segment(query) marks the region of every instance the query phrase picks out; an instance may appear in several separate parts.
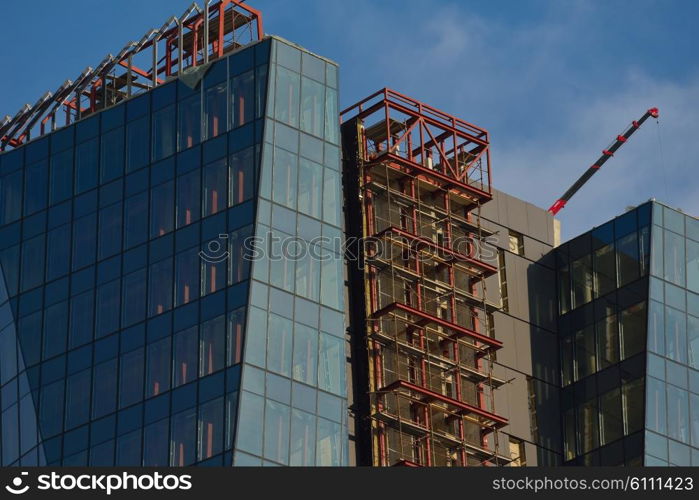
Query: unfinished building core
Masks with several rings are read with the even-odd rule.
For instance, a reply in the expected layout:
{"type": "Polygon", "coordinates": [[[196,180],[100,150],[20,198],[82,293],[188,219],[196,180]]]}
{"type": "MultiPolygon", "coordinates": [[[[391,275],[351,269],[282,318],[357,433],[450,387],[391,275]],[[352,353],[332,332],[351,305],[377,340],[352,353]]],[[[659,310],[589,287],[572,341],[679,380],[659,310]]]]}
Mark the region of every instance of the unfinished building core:
{"type": "Polygon", "coordinates": [[[348,237],[360,239],[356,261],[349,261],[351,336],[353,362],[354,404],[358,464],[380,466],[444,466],[505,465],[510,459],[498,454],[498,432],[508,421],[495,412],[493,391],[503,383],[492,376],[494,354],[501,346],[492,329],[492,314],[499,306],[499,291],[493,291],[494,300],[489,301],[485,278],[497,273],[496,257],[483,242],[490,235],[480,224],[480,205],[492,199],[488,132],[391,90],[384,89],[342,112],[342,128],[348,237]]]}

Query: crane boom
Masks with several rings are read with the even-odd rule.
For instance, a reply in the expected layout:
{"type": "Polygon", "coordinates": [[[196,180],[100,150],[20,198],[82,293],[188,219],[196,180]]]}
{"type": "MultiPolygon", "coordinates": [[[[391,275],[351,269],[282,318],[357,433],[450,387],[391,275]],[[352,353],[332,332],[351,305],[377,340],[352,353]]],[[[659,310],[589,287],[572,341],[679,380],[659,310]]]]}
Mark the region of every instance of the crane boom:
{"type": "Polygon", "coordinates": [[[609,148],[604,150],[599,158],[565,193],[562,197],[557,200],[548,210],[551,214],[556,215],[567,203],[572,197],[614,154],[635,132],[650,117],[659,118],[659,112],[658,108],[650,108],[638,121],[634,121],[621,136],[620,134],[609,148]]]}

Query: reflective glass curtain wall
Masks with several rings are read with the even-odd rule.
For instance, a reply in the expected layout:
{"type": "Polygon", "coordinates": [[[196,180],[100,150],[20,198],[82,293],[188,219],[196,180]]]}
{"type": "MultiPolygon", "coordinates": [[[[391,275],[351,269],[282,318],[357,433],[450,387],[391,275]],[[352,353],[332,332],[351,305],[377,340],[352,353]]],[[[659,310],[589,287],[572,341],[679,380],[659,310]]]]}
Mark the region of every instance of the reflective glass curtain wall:
{"type": "Polygon", "coordinates": [[[0,294],[0,388],[3,465],[127,465],[178,466],[194,464],[230,465],[235,437],[245,322],[249,291],[250,261],[244,258],[243,243],[253,232],[271,41],[265,40],[212,63],[191,86],[178,79],[0,156],[0,262],[8,292],[0,294]]]}

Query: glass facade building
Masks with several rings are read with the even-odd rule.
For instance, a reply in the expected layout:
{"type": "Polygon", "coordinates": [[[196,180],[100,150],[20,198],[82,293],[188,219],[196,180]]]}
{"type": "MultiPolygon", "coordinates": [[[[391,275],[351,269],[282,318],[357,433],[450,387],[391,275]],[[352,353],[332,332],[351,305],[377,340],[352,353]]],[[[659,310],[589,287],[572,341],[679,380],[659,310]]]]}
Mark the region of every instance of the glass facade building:
{"type": "Polygon", "coordinates": [[[142,95],[0,155],[0,389],[2,465],[221,465],[240,464],[341,465],[347,463],[343,264],[336,244],[342,240],[336,65],[281,40],[269,37],[142,95]],[[278,260],[279,252],[298,252],[298,258],[278,260]]]}
{"type": "Polygon", "coordinates": [[[557,266],[561,379],[561,406],[565,463],[583,465],[699,465],[699,396],[699,320],[695,317],[699,312],[699,221],[655,202],[649,202],[555,249],[557,266]]]}

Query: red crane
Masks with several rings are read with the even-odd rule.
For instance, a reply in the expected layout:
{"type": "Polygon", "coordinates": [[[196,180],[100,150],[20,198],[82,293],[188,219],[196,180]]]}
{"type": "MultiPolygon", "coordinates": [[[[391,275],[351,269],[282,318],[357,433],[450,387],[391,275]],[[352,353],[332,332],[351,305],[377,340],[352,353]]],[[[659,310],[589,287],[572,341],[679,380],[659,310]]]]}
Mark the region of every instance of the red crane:
{"type": "Polygon", "coordinates": [[[618,136],[611,146],[603,151],[599,159],[566,191],[564,195],[555,202],[548,210],[551,214],[556,215],[567,203],[571,198],[614,154],[635,132],[650,117],[659,118],[659,112],[658,108],[650,108],[638,121],[634,121],[628,129],[623,134],[618,136]]]}

